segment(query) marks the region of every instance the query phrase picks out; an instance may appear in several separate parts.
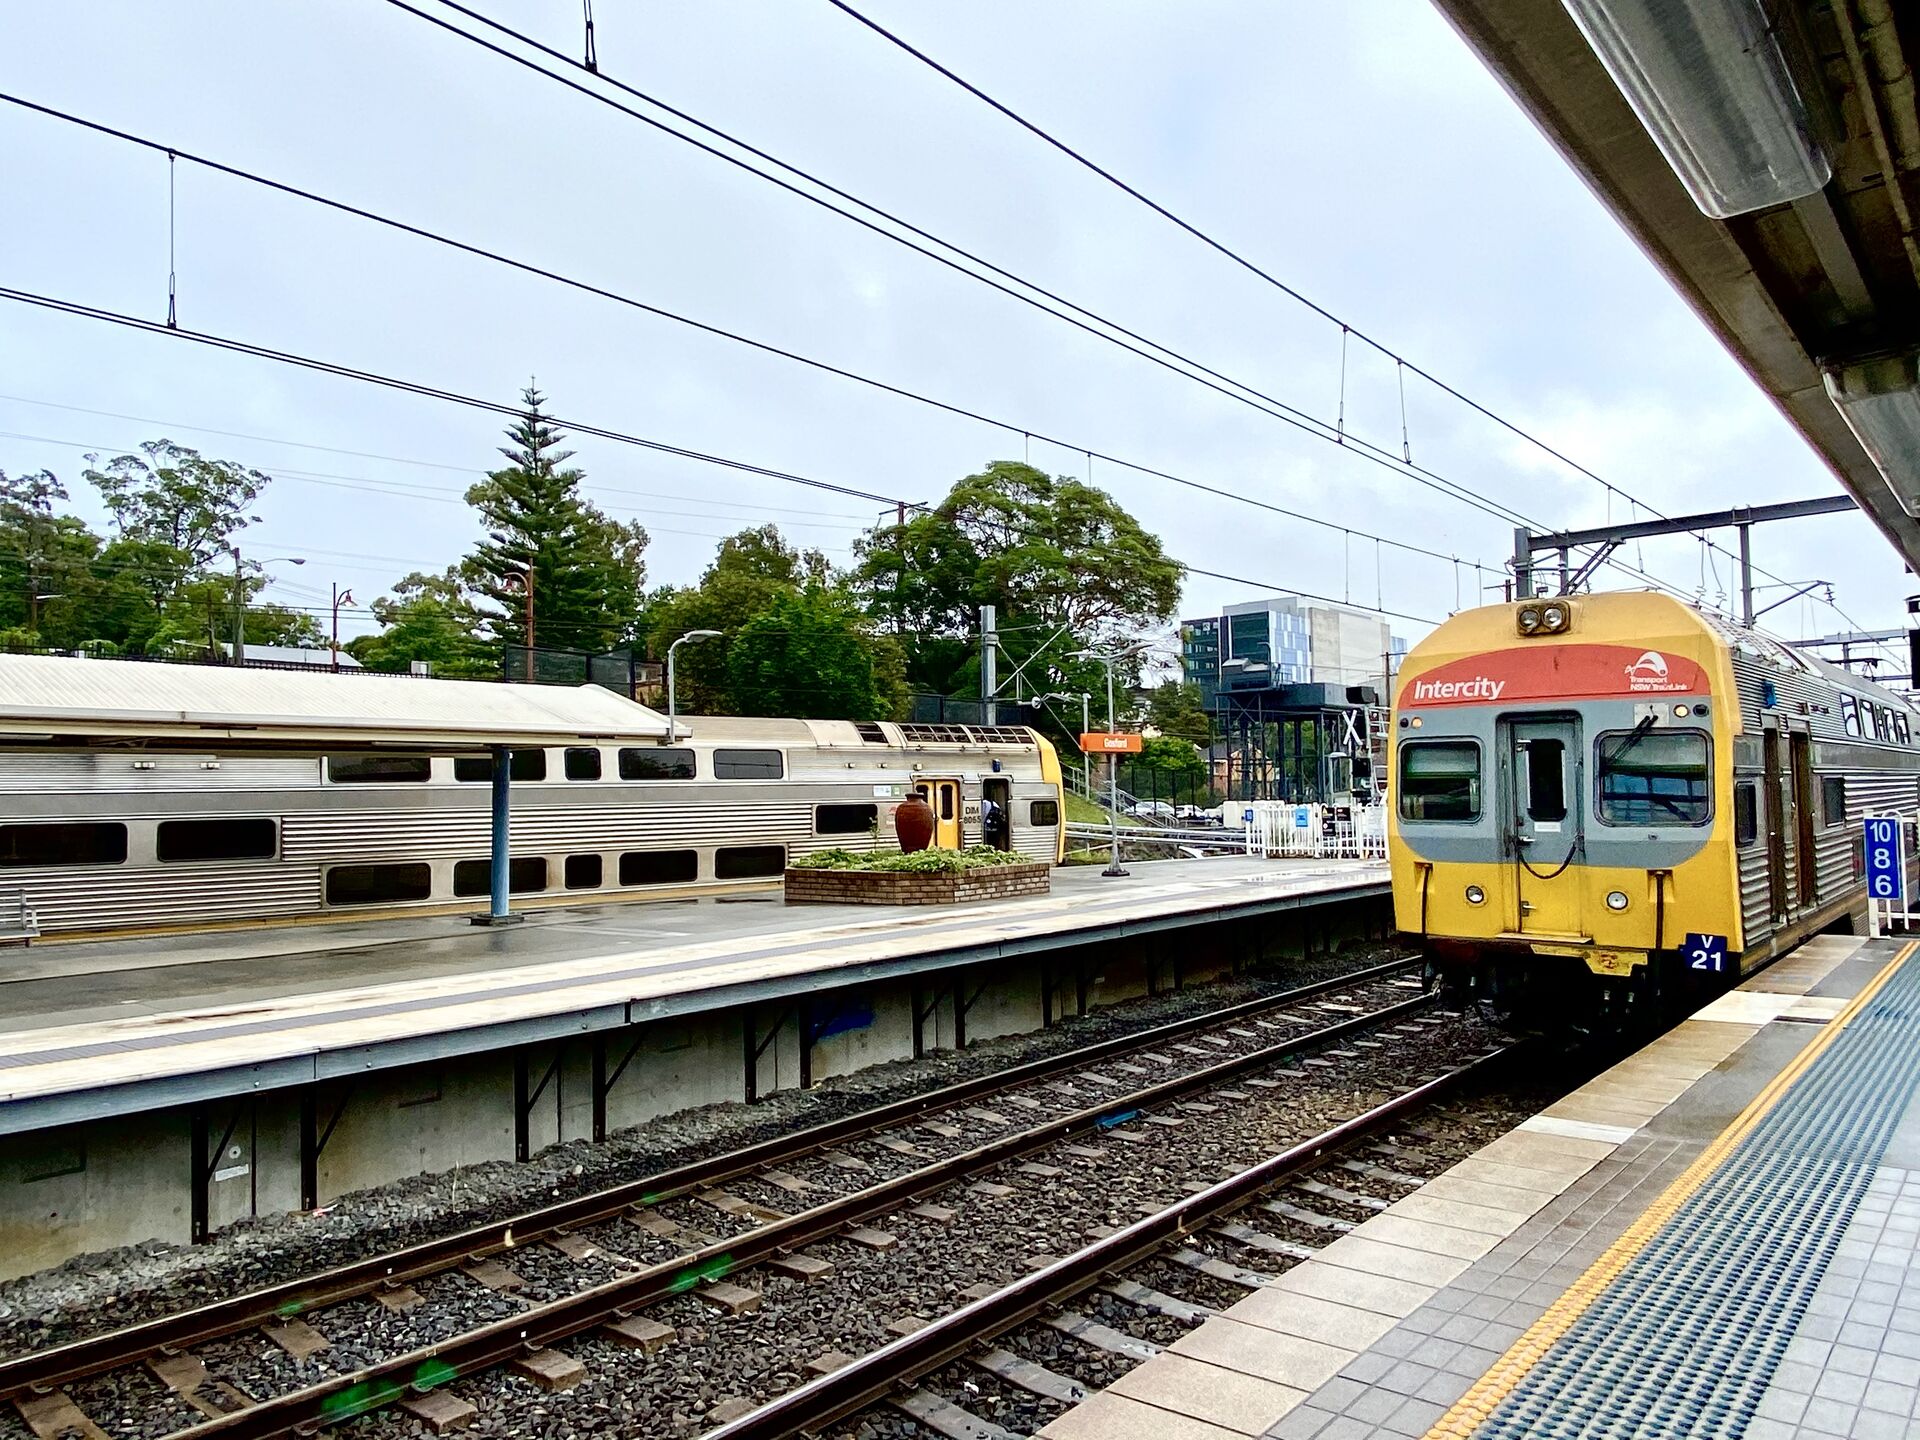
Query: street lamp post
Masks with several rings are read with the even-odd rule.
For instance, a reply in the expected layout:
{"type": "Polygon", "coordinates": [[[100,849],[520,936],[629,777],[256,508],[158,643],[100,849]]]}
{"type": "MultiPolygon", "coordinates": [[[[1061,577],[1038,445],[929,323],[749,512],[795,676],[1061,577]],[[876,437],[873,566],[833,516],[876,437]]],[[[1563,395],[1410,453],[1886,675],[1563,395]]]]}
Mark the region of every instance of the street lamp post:
{"type": "Polygon", "coordinates": [[[666,660],[668,723],[667,741],[672,744],[677,738],[677,720],[676,651],[682,644],[703,642],[720,636],[722,632],[715,630],[690,630],[669,644],[666,660]]]}
{"type": "MultiPolygon", "coordinates": [[[[232,662],[237,666],[245,659],[244,640],[244,620],[246,609],[246,595],[244,585],[244,564],[239,546],[233,545],[230,549],[234,559],[234,630],[231,647],[232,662]]],[[[259,570],[272,563],[288,563],[298,566],[306,564],[304,557],[289,557],[281,556],[252,562],[259,570]]]]}
{"type": "Polygon", "coordinates": [[[353,602],[352,590],[343,590],[333,581],[332,590],[331,669],[337,672],[340,667],[339,617],[342,605],[353,602]]]}

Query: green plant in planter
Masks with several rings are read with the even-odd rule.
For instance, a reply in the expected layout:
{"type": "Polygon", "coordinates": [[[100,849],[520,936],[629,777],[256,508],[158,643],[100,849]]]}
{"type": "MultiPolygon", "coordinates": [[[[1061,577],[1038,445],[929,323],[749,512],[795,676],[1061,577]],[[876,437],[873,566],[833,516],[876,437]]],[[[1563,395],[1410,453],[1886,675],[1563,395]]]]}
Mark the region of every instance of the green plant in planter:
{"type": "Polygon", "coordinates": [[[1015,864],[1033,863],[1026,856],[985,846],[974,846],[963,850],[933,848],[908,854],[895,850],[859,853],[837,848],[818,851],[790,860],[789,868],[884,873],[952,874],[1015,864]]]}

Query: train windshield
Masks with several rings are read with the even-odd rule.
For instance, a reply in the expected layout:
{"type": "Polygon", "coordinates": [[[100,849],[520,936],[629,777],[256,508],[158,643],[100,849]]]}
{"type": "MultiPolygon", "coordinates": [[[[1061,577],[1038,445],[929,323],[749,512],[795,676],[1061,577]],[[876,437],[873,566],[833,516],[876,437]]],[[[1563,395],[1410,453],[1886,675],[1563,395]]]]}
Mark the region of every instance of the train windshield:
{"type": "Polygon", "coordinates": [[[1465,740],[1403,743],[1400,748],[1399,808],[1402,818],[1417,821],[1472,821],[1479,817],[1481,806],[1481,774],[1480,747],[1475,741],[1465,740]]]}
{"type": "Polygon", "coordinates": [[[1604,823],[1653,826],[1694,825],[1707,821],[1710,809],[1709,743],[1705,734],[1698,731],[1640,731],[1603,735],[1598,742],[1599,814],[1604,823]]]}

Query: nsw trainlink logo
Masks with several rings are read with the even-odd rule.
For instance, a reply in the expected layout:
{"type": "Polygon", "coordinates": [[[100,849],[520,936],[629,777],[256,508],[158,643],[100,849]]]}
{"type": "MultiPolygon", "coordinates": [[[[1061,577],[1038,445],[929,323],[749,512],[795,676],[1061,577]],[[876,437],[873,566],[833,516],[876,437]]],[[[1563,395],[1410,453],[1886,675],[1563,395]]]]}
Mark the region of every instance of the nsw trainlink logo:
{"type": "Polygon", "coordinates": [[[1634,662],[1624,669],[1629,689],[1635,692],[1663,692],[1685,690],[1687,686],[1672,680],[1668,659],[1657,651],[1646,651],[1634,662]]]}
{"type": "Polygon", "coordinates": [[[1415,680],[1411,698],[1413,703],[1447,701],[1498,700],[1506,688],[1506,682],[1482,675],[1466,679],[1442,681],[1428,680],[1415,680]]]}

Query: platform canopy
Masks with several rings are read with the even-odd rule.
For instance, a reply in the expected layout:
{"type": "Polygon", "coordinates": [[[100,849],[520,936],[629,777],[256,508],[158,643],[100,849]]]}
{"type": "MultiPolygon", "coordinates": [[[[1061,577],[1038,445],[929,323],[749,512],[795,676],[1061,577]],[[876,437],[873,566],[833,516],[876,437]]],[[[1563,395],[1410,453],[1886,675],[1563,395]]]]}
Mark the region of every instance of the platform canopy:
{"type": "Polygon", "coordinates": [[[289,750],[372,748],[459,751],[658,739],[667,733],[665,716],[601,687],[471,682],[425,678],[0,654],[0,745],[148,745],[289,750]]]}

